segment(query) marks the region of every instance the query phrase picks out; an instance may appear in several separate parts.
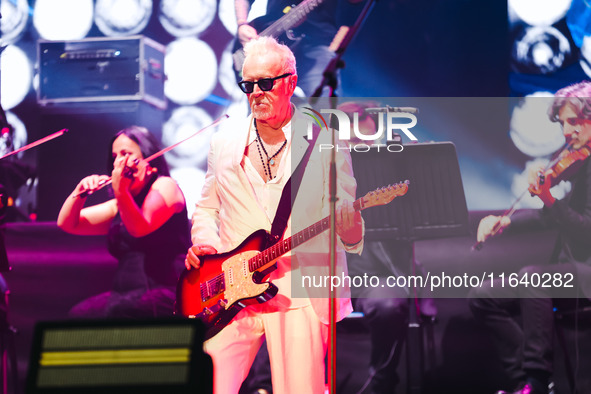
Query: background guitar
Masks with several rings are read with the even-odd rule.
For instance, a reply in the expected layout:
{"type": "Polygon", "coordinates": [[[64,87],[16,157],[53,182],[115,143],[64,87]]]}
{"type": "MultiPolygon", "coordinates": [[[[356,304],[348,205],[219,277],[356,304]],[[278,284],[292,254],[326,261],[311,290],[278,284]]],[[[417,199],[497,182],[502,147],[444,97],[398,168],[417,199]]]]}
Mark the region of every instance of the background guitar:
{"type": "MultiPolygon", "coordinates": [[[[296,46],[307,35],[302,31],[298,31],[297,27],[303,23],[311,12],[321,4],[324,0],[305,0],[295,6],[287,6],[275,13],[272,12],[268,14],[257,18],[250,22],[249,25],[255,28],[260,36],[267,36],[275,38],[287,45],[294,51],[296,46]]],[[[244,60],[244,55],[240,41],[236,38],[234,44],[233,51],[233,63],[237,81],[241,80],[242,67],[244,60]]]]}

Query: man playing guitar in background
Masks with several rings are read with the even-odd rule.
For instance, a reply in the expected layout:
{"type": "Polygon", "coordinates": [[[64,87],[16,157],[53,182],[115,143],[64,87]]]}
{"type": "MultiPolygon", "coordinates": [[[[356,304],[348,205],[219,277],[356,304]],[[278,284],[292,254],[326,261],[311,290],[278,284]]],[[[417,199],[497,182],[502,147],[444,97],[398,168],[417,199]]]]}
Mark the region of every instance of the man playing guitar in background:
{"type": "MultiPolygon", "coordinates": [[[[290,47],[296,58],[298,66],[298,87],[302,89],[305,96],[310,98],[322,80],[323,72],[335,54],[329,47],[338,30],[337,23],[337,12],[339,0],[306,0],[298,1],[276,0],[266,0],[266,14],[251,21],[248,17],[251,8],[259,7],[259,2],[265,2],[265,0],[235,0],[236,15],[238,27],[237,40],[242,46],[248,41],[261,35],[270,35],[290,47]],[[265,30],[273,23],[280,23],[272,32],[265,30]],[[285,34],[276,35],[274,34],[288,30],[285,34]]],[[[358,3],[362,0],[349,0],[350,3],[358,3]]],[[[323,95],[327,96],[327,92],[323,91],[323,95]]],[[[240,47],[237,42],[236,48],[240,47]]]]}

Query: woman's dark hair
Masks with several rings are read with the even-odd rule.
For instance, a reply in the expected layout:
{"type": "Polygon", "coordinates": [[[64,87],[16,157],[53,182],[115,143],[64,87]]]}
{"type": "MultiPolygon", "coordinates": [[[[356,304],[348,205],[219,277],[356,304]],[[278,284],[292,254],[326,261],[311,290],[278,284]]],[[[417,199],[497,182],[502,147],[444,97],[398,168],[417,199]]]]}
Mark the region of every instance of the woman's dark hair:
{"type": "MultiPolygon", "coordinates": [[[[144,127],[134,125],[120,131],[112,138],[110,145],[111,149],[109,153],[109,158],[107,167],[109,175],[111,173],[114,167],[114,160],[112,156],[112,149],[114,141],[120,136],[124,135],[136,143],[139,147],[144,159],[160,151],[161,147],[160,143],[148,129],[144,127]]],[[[151,166],[157,169],[157,176],[170,176],[170,173],[168,165],[163,155],[156,158],[149,163],[151,166]]]]}

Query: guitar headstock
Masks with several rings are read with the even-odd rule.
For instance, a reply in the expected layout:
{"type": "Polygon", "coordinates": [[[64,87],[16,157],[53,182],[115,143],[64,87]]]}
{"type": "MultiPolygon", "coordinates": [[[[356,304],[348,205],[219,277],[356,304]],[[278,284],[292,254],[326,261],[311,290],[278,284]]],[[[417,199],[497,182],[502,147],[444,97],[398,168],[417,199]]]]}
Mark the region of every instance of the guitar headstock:
{"type": "Polygon", "coordinates": [[[379,188],[369,192],[361,198],[362,206],[364,208],[387,204],[391,202],[395,197],[401,196],[407,193],[410,181],[406,180],[405,181],[379,188]]]}

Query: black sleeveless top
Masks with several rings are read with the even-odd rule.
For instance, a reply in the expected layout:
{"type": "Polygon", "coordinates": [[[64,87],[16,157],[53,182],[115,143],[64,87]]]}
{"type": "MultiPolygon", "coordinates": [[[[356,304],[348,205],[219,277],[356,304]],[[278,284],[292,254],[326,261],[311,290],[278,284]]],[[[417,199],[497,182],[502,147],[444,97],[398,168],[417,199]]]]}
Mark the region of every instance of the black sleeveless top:
{"type": "MultiPolygon", "coordinates": [[[[186,205],[181,212],[175,214],[157,230],[143,237],[136,238],[129,234],[118,213],[112,222],[108,234],[108,250],[119,262],[112,289],[119,292],[125,292],[137,290],[148,290],[155,287],[175,287],[180,273],[184,266],[184,262],[188,248],[191,246],[190,237],[190,230],[186,205]]],[[[151,185],[133,199],[141,207],[146,197],[151,185]]]]}

